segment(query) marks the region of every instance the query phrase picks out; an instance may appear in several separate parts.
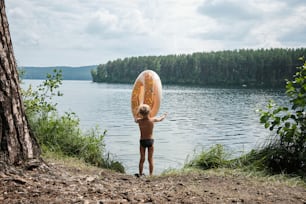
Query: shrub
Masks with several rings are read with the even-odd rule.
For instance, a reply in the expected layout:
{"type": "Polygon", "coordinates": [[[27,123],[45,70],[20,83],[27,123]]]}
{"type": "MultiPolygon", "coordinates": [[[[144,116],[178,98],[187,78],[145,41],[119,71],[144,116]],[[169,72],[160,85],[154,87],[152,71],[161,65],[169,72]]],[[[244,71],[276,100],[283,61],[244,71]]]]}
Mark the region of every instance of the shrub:
{"type": "Polygon", "coordinates": [[[303,66],[297,67],[297,71],[292,82],[287,79],[286,93],[290,99],[291,108],[278,106],[272,102],[267,105],[268,111],[261,111],[260,122],[264,124],[264,126],[275,133],[275,139],[261,151],[267,151],[268,153],[265,157],[264,161],[267,167],[273,172],[282,172],[293,173],[306,172],[306,116],[305,112],[306,102],[306,62],[303,58],[303,66]]]}
{"type": "Polygon", "coordinates": [[[266,111],[260,110],[260,122],[273,133],[271,140],[261,148],[257,150],[252,150],[247,154],[241,156],[241,157],[230,160],[227,160],[227,155],[224,150],[223,146],[218,144],[212,147],[207,151],[203,151],[186,164],[186,167],[195,167],[203,169],[217,168],[219,167],[242,168],[257,170],[268,170],[273,173],[292,173],[304,177],[306,170],[306,116],[305,112],[306,100],[306,61],[303,61],[303,66],[297,67],[297,71],[292,81],[287,80],[286,92],[290,100],[291,107],[286,107],[278,106],[271,101],[269,103],[266,111]]]}
{"type": "Polygon", "coordinates": [[[47,116],[49,117],[44,116],[31,119],[30,124],[33,129],[34,133],[43,149],[44,150],[55,152],[68,156],[80,158],[84,160],[85,162],[93,165],[99,167],[107,168],[122,172],[124,172],[124,168],[119,162],[111,160],[109,154],[106,158],[104,154],[105,150],[104,137],[106,130],[102,135],[97,127],[90,130],[86,133],[82,133],[79,127],[79,119],[72,113],[66,113],[62,116],[60,116],[55,112],[47,116]]]}
{"type": "Polygon", "coordinates": [[[124,168],[121,163],[112,159],[109,154],[105,155],[105,149],[104,138],[106,131],[101,134],[98,127],[91,129],[87,133],[83,133],[79,127],[79,118],[73,113],[66,113],[62,116],[59,115],[56,109],[56,104],[52,103],[52,98],[57,95],[58,97],[62,95],[57,89],[61,83],[61,72],[56,70],[55,69],[53,75],[48,74],[46,79],[42,85],[39,85],[37,90],[33,90],[31,86],[26,90],[23,90],[23,98],[27,116],[32,130],[42,148],[43,152],[48,151],[55,152],[62,155],[76,157],[81,159],[90,164],[100,167],[112,169],[120,172],[124,172],[124,168]]]}
{"type": "Polygon", "coordinates": [[[28,117],[37,117],[37,115],[46,114],[56,111],[56,103],[52,103],[52,98],[55,96],[62,96],[61,92],[56,90],[61,86],[62,82],[62,74],[61,70],[58,70],[54,69],[53,74],[47,74],[46,79],[43,83],[43,84],[38,85],[37,89],[32,89],[34,88],[30,85],[25,91],[23,88],[22,92],[23,102],[26,109],[26,113],[28,117]]]}

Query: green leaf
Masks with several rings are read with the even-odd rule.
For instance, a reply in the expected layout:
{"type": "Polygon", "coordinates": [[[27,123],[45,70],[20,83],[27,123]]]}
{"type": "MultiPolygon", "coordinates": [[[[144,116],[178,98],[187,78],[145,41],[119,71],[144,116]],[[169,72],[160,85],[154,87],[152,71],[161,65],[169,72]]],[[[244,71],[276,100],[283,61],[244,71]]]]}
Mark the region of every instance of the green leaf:
{"type": "Polygon", "coordinates": [[[270,117],[268,115],[264,115],[260,117],[260,123],[266,123],[269,119],[270,117]]]}
{"type": "Polygon", "coordinates": [[[290,117],[290,115],[286,115],[282,117],[282,120],[283,122],[288,120],[290,117]]]}
{"type": "Polygon", "coordinates": [[[286,122],[285,125],[286,128],[290,128],[290,122],[286,122]]]}

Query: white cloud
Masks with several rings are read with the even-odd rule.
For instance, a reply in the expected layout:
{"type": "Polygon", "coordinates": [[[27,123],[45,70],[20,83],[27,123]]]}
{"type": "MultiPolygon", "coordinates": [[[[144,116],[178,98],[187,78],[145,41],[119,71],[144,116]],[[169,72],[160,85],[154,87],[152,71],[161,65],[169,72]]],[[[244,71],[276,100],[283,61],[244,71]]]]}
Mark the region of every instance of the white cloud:
{"type": "Polygon", "coordinates": [[[236,0],[154,0],[147,1],[139,0],[120,1],[116,0],[92,0],[88,1],[82,0],[10,0],[5,2],[16,59],[21,66],[32,65],[42,66],[65,65],[75,66],[104,63],[110,60],[132,56],[151,55],[163,55],[229,49],[272,47],[299,47],[306,46],[305,32],[306,4],[305,0],[294,0],[289,2],[285,0],[252,0],[248,1],[236,0]]]}

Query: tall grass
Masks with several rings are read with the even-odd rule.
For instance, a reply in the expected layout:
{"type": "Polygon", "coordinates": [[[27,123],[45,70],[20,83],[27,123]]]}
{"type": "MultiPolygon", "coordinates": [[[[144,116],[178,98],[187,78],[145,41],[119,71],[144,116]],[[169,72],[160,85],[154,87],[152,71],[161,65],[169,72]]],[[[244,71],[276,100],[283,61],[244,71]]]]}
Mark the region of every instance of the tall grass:
{"type": "Polygon", "coordinates": [[[188,160],[184,167],[194,167],[206,170],[207,169],[217,168],[224,167],[228,164],[229,160],[228,159],[229,154],[227,154],[223,146],[219,144],[216,144],[209,149],[207,150],[203,149],[199,154],[196,154],[189,162],[188,160]]]}
{"type": "Polygon", "coordinates": [[[246,154],[238,158],[230,160],[227,159],[222,146],[218,145],[212,147],[208,151],[204,151],[188,162],[186,166],[192,166],[204,169],[223,167],[240,168],[257,170],[261,171],[265,171],[271,174],[280,174],[284,173],[298,176],[306,178],[306,102],[306,60],[302,58],[303,64],[297,68],[297,71],[293,77],[292,81],[287,80],[286,89],[286,94],[288,95],[291,106],[287,107],[278,106],[271,101],[267,106],[267,110],[260,110],[260,123],[264,124],[264,127],[269,129],[273,136],[263,147],[253,150],[246,154]]]}
{"type": "Polygon", "coordinates": [[[23,90],[23,98],[27,116],[32,130],[40,145],[43,153],[48,152],[56,153],[58,155],[73,157],[83,160],[85,162],[98,167],[106,168],[121,172],[125,171],[124,166],[119,162],[114,160],[105,149],[104,139],[106,132],[101,133],[98,127],[93,128],[86,132],[82,131],[79,126],[79,118],[73,113],[66,113],[61,116],[57,113],[56,104],[52,103],[52,98],[55,96],[61,96],[62,94],[56,90],[61,83],[61,72],[56,70],[55,69],[53,75],[49,74],[43,84],[38,86],[36,90],[30,87],[27,90],[23,90]]]}
{"type": "Polygon", "coordinates": [[[105,148],[104,139],[106,131],[105,130],[102,134],[98,128],[98,127],[90,129],[86,132],[82,132],[82,131],[79,127],[79,119],[74,115],[76,114],[68,113],[60,117],[57,112],[53,112],[47,115],[43,115],[39,117],[31,117],[29,121],[32,129],[41,147],[43,152],[52,151],[50,152],[55,152],[60,155],[75,157],[81,159],[85,162],[98,167],[106,168],[121,172],[125,172],[123,165],[119,162],[113,160],[110,156],[110,154],[105,152],[105,148]]]}
{"type": "Polygon", "coordinates": [[[280,161],[284,161],[284,157],[282,160],[277,160],[277,156],[281,156],[288,155],[287,161],[289,162],[293,159],[290,154],[285,153],[280,149],[272,143],[270,144],[265,144],[263,147],[256,150],[254,149],[248,153],[240,156],[236,158],[233,158],[230,153],[228,153],[222,145],[218,144],[214,145],[208,149],[204,149],[200,152],[196,154],[185,163],[184,168],[186,170],[192,168],[204,170],[215,169],[229,169],[234,170],[236,169],[240,171],[247,172],[252,175],[261,175],[261,177],[266,176],[276,175],[278,174],[301,179],[306,183],[306,173],[303,169],[299,169],[292,165],[292,169],[293,173],[289,174],[288,172],[277,171],[277,163],[271,164],[271,162],[280,161]]]}

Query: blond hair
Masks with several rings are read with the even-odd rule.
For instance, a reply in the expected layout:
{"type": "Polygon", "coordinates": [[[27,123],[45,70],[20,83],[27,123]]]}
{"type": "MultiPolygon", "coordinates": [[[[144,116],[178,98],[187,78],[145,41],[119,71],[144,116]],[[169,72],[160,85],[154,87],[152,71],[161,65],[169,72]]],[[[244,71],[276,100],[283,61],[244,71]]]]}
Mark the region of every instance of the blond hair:
{"type": "Polygon", "coordinates": [[[141,104],[138,109],[138,113],[143,116],[146,116],[150,113],[151,109],[149,105],[145,104],[141,104]]]}

